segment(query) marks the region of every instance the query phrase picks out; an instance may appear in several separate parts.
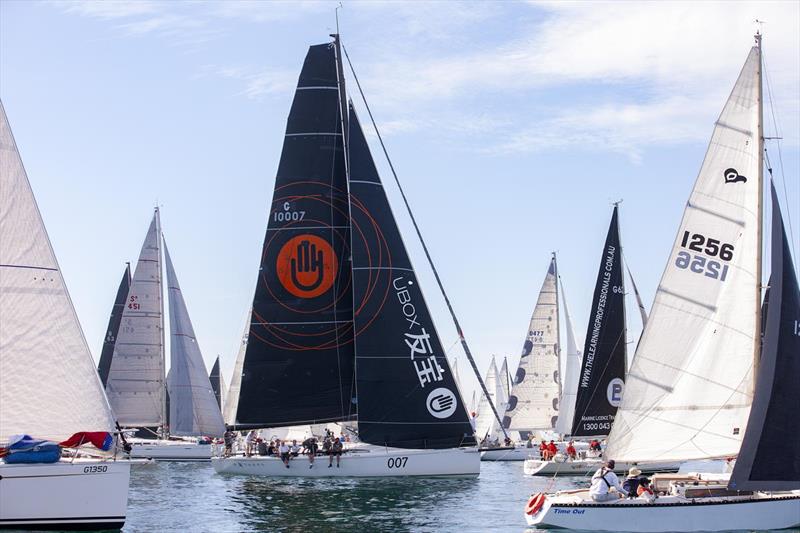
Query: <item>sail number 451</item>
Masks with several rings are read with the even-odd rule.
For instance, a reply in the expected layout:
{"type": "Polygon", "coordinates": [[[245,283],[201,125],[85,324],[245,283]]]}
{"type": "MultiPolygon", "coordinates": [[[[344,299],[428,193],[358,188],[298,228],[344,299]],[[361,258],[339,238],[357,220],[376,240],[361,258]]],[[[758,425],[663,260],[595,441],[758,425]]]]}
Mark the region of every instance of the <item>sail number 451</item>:
{"type": "Polygon", "coordinates": [[[678,268],[687,269],[692,272],[722,281],[726,279],[729,267],[726,263],[733,259],[734,245],[727,243],[723,243],[717,239],[708,238],[701,234],[685,231],[680,246],[701,254],[692,254],[686,251],[679,251],[674,262],[678,268]],[[706,255],[720,260],[711,259],[706,255]]]}

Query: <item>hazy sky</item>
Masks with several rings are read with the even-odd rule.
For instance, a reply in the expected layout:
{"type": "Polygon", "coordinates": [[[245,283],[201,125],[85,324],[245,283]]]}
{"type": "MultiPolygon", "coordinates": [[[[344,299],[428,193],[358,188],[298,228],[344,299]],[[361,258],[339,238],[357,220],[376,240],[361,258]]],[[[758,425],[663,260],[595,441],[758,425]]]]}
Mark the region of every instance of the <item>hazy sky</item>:
{"type": "MultiPolygon", "coordinates": [[[[796,248],[800,234],[800,5],[796,2],[556,3],[344,2],[340,12],[341,34],[482,372],[493,354],[511,356],[515,368],[529,318],[553,250],[558,250],[560,271],[579,338],[583,339],[612,202],[620,198],[623,250],[649,308],[716,118],[751,47],[756,18],[763,20],[766,71],[773,100],[766,101],[767,136],[782,136],[782,173],[776,140],[768,142],[785,214],[790,214],[796,248]]],[[[327,41],[335,27],[334,2],[74,1],[37,2],[0,0],[0,94],[87,338],[96,359],[125,260],[135,262],[156,202],[162,207],[163,229],[208,368],[220,353],[228,380],[251,300],[289,105],[307,46],[327,41]]],[[[375,142],[373,149],[446,348],[456,343],[456,335],[375,142]]],[[[459,347],[453,347],[467,397],[474,386],[459,347]]],[[[630,305],[630,342],[638,338],[640,323],[630,305]]]]}

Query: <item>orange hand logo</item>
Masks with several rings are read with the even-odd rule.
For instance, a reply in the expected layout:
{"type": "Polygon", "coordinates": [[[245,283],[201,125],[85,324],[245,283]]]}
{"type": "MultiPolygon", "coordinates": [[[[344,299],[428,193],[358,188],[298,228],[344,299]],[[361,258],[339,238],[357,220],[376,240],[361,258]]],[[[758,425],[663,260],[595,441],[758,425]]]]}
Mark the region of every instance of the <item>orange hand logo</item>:
{"type": "Polygon", "coordinates": [[[278,254],[276,268],[279,280],[286,290],[295,296],[303,298],[312,298],[320,295],[327,291],[333,284],[337,268],[337,260],[330,243],[317,236],[307,234],[294,237],[285,243],[278,254]]]}

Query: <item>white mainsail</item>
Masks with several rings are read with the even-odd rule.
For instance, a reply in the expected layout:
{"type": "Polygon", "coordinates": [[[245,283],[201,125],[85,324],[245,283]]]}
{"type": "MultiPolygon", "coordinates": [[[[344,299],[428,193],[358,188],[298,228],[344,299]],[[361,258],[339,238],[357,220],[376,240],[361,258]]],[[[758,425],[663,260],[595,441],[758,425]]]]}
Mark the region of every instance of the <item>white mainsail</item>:
{"type": "MultiPolygon", "coordinates": [[[[476,426],[476,435],[479,441],[490,435],[492,439],[497,438],[501,432],[493,411],[485,395],[482,395],[478,404],[476,426]]],[[[500,383],[499,374],[494,356],[493,355],[484,382],[492,402],[502,417],[502,407],[499,402],[502,398],[502,387],[500,383]]]]}
{"type": "Polygon", "coordinates": [[[558,311],[556,277],[556,261],[553,257],[543,283],[531,318],[518,369],[511,389],[505,421],[508,430],[524,432],[553,429],[558,413],[558,402],[560,390],[559,376],[560,368],[558,348],[558,311]]]}
{"type": "Polygon", "coordinates": [[[582,352],[577,341],[571,317],[568,310],[565,293],[562,285],[561,297],[566,325],[567,347],[564,377],[562,383],[562,393],[559,405],[559,413],[555,431],[561,435],[569,435],[572,429],[578,388],[578,384],[582,362],[582,352]]]}
{"type": "Polygon", "coordinates": [[[760,51],[753,47],[716,125],[702,167],[687,205],[643,335],[627,378],[625,393],[609,438],[607,456],[620,460],[683,460],[736,455],[739,450],[752,400],[753,362],[759,289],[758,268],[758,231],[760,216],[760,170],[759,145],[760,51]]]}
{"type": "Polygon", "coordinates": [[[107,382],[106,391],[116,419],[122,426],[131,427],[163,426],[165,421],[165,385],[162,284],[159,212],[156,208],[142,248],[132,280],[117,339],[107,382]]]}
{"type": "Polygon", "coordinates": [[[0,101],[0,325],[0,442],[5,442],[14,434],[29,434],[35,437],[62,441],[79,431],[113,431],[113,418],[92,358],[66,287],[7,119],[4,108],[0,101]]]}
{"type": "Polygon", "coordinates": [[[249,333],[250,319],[252,312],[252,308],[247,314],[246,324],[241,339],[241,341],[235,362],[231,381],[227,393],[223,402],[223,417],[226,425],[235,426],[243,371],[244,359],[247,347],[247,341],[249,333]]]}
{"type": "Polygon", "coordinates": [[[222,415],[214,394],[203,359],[167,247],[165,242],[164,246],[169,300],[171,365],[167,383],[170,400],[169,405],[169,420],[170,434],[187,436],[192,435],[221,436],[225,431],[222,415]]]}

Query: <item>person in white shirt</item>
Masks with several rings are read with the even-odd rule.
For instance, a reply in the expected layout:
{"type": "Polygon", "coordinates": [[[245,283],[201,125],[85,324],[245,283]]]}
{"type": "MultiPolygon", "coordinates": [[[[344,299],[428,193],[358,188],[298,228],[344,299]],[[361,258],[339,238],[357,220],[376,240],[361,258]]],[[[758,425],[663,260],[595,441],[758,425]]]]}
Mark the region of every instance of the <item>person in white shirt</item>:
{"type": "Polygon", "coordinates": [[[253,453],[256,445],[257,433],[255,430],[251,430],[247,435],[245,440],[246,448],[246,456],[250,457],[253,453]]]}
{"type": "Polygon", "coordinates": [[[281,459],[287,468],[289,468],[290,447],[288,445],[285,441],[281,441],[278,449],[281,459]]]}
{"type": "Polygon", "coordinates": [[[604,466],[596,471],[591,480],[591,485],[589,493],[593,501],[600,502],[612,501],[627,495],[627,491],[623,487],[614,471],[615,464],[615,460],[608,460],[604,466]]]}

